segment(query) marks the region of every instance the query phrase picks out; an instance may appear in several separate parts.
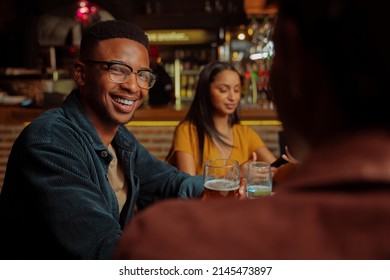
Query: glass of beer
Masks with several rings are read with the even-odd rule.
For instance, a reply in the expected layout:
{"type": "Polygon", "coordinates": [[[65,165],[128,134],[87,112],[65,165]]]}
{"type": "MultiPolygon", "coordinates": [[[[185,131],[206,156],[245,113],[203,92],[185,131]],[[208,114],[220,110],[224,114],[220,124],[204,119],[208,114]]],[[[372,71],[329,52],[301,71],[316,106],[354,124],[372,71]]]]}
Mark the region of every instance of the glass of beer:
{"type": "Polygon", "coordinates": [[[240,183],[240,168],[237,160],[229,159],[212,159],[205,162],[204,169],[204,192],[203,199],[207,200],[219,198],[236,198],[238,194],[238,191],[240,183]]]}

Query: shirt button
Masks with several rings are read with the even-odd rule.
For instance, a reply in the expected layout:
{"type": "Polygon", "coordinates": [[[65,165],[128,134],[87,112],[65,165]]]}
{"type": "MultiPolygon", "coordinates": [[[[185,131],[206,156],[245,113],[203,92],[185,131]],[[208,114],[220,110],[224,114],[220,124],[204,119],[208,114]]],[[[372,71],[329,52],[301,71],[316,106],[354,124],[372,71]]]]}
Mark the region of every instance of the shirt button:
{"type": "Polygon", "coordinates": [[[106,151],[101,151],[100,155],[101,155],[102,158],[106,158],[108,156],[108,152],[106,151]]]}

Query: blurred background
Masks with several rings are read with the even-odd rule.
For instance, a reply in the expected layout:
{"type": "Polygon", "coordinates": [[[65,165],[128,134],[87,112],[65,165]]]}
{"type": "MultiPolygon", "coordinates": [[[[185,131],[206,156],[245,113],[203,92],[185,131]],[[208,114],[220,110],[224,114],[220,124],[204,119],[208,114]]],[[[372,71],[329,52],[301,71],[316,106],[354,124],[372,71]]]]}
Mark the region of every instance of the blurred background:
{"type": "MultiPolygon", "coordinates": [[[[175,82],[175,96],[178,105],[190,102],[194,94],[197,77],[202,66],[215,59],[231,62],[240,72],[244,80],[243,97],[242,104],[268,106],[267,93],[268,70],[273,53],[271,35],[275,11],[271,9],[267,10],[263,8],[264,0],[204,0],[198,1],[164,0],[147,0],[143,1],[123,0],[106,1],[102,0],[87,1],[65,0],[2,0],[0,4],[0,66],[3,85],[12,95],[20,93],[21,87],[11,88],[3,84],[7,78],[14,75],[40,75],[55,82],[54,86],[47,82],[43,87],[43,91],[54,91],[67,92],[72,85],[71,81],[60,81],[69,79],[69,74],[77,54],[82,30],[89,25],[102,20],[115,19],[125,20],[139,25],[148,33],[151,43],[160,49],[160,62],[175,82]]],[[[41,98],[37,97],[37,101],[42,102],[41,98]]]]}

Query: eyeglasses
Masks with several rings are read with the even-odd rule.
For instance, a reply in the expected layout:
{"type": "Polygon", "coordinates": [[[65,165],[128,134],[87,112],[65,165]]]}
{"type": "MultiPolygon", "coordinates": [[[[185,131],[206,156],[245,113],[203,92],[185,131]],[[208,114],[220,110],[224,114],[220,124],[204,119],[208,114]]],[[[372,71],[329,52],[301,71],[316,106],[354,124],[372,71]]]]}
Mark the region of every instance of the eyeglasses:
{"type": "Polygon", "coordinates": [[[119,62],[108,61],[86,60],[81,61],[86,64],[101,64],[106,65],[109,75],[110,80],[116,83],[123,83],[127,81],[132,73],[136,74],[136,79],[138,86],[144,89],[149,89],[156,83],[157,77],[151,70],[147,69],[141,69],[137,71],[134,71],[133,68],[126,64],[119,62]]]}

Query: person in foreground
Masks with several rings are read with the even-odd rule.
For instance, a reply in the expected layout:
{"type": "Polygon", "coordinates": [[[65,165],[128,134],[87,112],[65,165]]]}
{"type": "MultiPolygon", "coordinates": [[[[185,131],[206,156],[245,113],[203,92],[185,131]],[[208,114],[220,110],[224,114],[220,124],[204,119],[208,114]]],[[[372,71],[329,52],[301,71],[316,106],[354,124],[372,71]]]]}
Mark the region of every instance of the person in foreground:
{"type": "Polygon", "coordinates": [[[213,158],[229,158],[237,160],[241,166],[252,160],[259,160],[271,163],[277,159],[266,146],[258,134],[251,128],[247,126],[241,125],[238,112],[241,95],[241,84],[240,75],[228,62],[213,61],[206,65],[200,73],[195,95],[187,114],[184,119],[175,130],[172,146],[167,157],[167,162],[175,166],[179,169],[191,175],[203,174],[204,164],[205,161],[213,158]]]}
{"type": "Polygon", "coordinates": [[[301,0],[279,0],[278,5],[278,16],[274,31],[275,55],[272,68],[271,79],[274,100],[285,131],[286,142],[292,154],[300,163],[294,173],[281,183],[275,196],[251,200],[230,200],[182,202],[178,201],[163,202],[148,209],[130,223],[118,245],[115,257],[119,259],[390,259],[390,221],[390,115],[388,111],[388,78],[390,74],[390,43],[387,39],[387,16],[389,5],[375,0],[368,5],[366,1],[332,0],[309,1],[301,0]],[[361,40],[363,34],[371,34],[364,45],[361,40]]]}
{"type": "Polygon", "coordinates": [[[3,187],[0,197],[0,255],[2,259],[111,259],[116,244],[126,224],[131,220],[136,209],[141,210],[153,203],[165,198],[183,198],[200,197],[203,191],[202,177],[192,177],[155,158],[141,146],[125,126],[131,119],[136,109],[141,105],[156,80],[149,66],[147,35],[141,29],[127,22],[112,20],[96,23],[84,32],[81,42],[79,60],[75,63],[73,73],[78,89],[70,93],[61,107],[44,113],[25,128],[14,144],[9,158],[3,187]]]}

